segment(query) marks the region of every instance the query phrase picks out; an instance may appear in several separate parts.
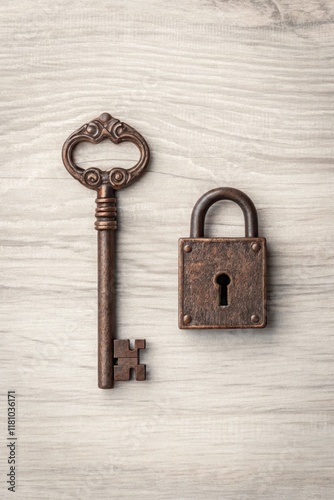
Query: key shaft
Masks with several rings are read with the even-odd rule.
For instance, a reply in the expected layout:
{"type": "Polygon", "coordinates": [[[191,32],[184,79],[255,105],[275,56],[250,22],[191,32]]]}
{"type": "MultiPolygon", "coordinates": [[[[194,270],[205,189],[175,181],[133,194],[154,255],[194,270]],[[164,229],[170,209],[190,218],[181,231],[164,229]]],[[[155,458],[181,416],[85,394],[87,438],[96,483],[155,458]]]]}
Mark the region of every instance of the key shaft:
{"type": "Polygon", "coordinates": [[[116,199],[113,189],[108,185],[102,185],[98,191],[95,228],[98,232],[98,344],[98,387],[104,389],[113,388],[114,355],[113,341],[116,337],[116,233],[117,226],[116,199]]]}

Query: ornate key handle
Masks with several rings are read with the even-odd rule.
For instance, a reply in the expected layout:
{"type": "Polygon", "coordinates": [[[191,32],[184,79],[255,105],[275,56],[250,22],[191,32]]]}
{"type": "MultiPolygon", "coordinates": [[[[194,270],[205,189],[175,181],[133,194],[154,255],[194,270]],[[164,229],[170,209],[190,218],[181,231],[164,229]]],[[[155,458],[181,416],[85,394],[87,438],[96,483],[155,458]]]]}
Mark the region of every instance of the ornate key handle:
{"type": "Polygon", "coordinates": [[[114,380],[129,380],[131,370],[135,371],[137,380],[145,380],[145,365],[139,364],[139,350],[145,348],[145,340],[136,340],[134,350],[130,349],[128,340],[115,340],[116,334],[116,301],[115,278],[116,243],[115,234],[117,227],[117,215],[115,191],[128,186],[140,176],[148,164],[150,155],[148,146],[145,140],[135,129],[104,112],[97,118],[86,124],[70,135],[64,144],[62,152],[63,163],[71,175],[85,186],[97,191],[95,227],[98,231],[98,386],[103,389],[112,388],[114,380]],[[74,148],[81,142],[99,143],[108,138],[112,143],[117,144],[126,141],[134,143],[140,151],[139,161],[131,169],[115,168],[107,170],[96,168],[83,169],[75,164],[73,157],[74,148]]]}
{"type": "Polygon", "coordinates": [[[103,113],[97,118],[84,125],[70,135],[64,144],[62,154],[64,165],[71,175],[85,186],[91,189],[97,190],[103,184],[109,184],[113,189],[118,190],[128,186],[138,178],[148,164],[150,155],[148,145],[142,136],[134,129],[125,123],[121,122],[107,113],[103,113]],[[76,145],[82,142],[89,142],[95,144],[101,143],[104,139],[109,139],[112,143],[117,144],[127,141],[134,143],[138,148],[140,152],[140,157],[136,165],[129,169],[118,168],[102,171],[98,168],[90,168],[86,170],[76,165],[73,158],[73,151],[76,145]]]}

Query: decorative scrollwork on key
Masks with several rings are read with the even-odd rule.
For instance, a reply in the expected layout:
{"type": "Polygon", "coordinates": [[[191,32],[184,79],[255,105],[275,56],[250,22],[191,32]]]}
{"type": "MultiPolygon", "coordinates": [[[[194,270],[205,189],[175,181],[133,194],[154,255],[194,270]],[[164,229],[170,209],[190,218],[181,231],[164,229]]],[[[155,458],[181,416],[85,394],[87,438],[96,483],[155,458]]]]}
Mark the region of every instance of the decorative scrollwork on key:
{"type": "Polygon", "coordinates": [[[102,113],[99,117],[84,125],[70,135],[64,144],[62,154],[63,161],[66,168],[71,175],[85,186],[91,189],[97,190],[103,184],[109,184],[114,190],[119,190],[129,185],[137,179],[142,173],[149,161],[149,148],[144,138],[134,129],[130,126],[107,113],[102,113]],[[74,163],[73,152],[76,146],[81,142],[88,142],[97,144],[108,138],[112,143],[117,144],[128,141],[134,143],[138,148],[140,153],[140,157],[137,163],[129,169],[125,169],[117,167],[107,170],[100,170],[98,167],[85,170],[74,163]]]}

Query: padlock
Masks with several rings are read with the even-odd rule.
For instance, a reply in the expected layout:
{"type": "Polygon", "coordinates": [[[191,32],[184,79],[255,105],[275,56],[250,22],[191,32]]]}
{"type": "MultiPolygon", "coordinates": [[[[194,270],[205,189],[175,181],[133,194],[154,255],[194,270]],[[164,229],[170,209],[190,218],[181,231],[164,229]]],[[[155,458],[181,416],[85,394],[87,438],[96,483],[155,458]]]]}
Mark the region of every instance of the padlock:
{"type": "Polygon", "coordinates": [[[205,193],[197,202],[194,207],[191,218],[190,238],[180,238],[179,243],[179,328],[184,329],[208,329],[263,328],[267,325],[266,310],[266,239],[258,236],[258,221],[256,208],[250,198],[242,191],[232,188],[218,188],[205,193]],[[204,225],[206,213],[212,205],[221,200],[230,200],[238,204],[243,211],[245,222],[245,237],[215,238],[204,238],[204,225]]]}

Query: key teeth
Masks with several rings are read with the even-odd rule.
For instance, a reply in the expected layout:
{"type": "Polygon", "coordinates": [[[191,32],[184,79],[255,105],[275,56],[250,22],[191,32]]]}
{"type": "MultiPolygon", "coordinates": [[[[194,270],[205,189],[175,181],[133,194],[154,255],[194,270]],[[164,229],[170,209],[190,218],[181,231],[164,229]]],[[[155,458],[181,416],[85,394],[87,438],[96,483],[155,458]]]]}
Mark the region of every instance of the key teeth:
{"type": "Polygon", "coordinates": [[[144,339],[136,339],[135,342],[135,349],[145,349],[146,347],[146,340],[144,339]]]}
{"type": "Polygon", "coordinates": [[[117,359],[117,365],[114,366],[114,381],[126,381],[130,380],[131,369],[135,370],[137,382],[146,380],[146,365],[139,363],[139,349],[143,349],[146,348],[146,341],[142,339],[135,340],[135,348],[130,350],[130,342],[128,338],[124,340],[114,340],[114,358],[117,359]]]}

